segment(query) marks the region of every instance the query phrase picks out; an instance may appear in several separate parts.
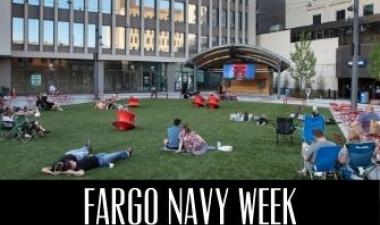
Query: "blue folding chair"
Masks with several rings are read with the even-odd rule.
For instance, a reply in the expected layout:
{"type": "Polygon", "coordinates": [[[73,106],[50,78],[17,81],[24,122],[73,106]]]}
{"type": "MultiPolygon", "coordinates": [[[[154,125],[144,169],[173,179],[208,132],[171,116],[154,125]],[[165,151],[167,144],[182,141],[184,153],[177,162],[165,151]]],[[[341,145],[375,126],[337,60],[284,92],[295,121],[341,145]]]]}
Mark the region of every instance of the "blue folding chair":
{"type": "Polygon", "coordinates": [[[374,151],[376,146],[375,143],[362,143],[360,144],[348,144],[347,147],[349,159],[349,165],[348,165],[353,173],[358,176],[364,179],[367,179],[368,169],[373,166],[372,159],[374,151]],[[363,174],[361,173],[359,168],[362,168],[364,172],[363,174]]]}
{"type": "Polygon", "coordinates": [[[325,121],[323,117],[319,115],[320,116],[313,117],[310,115],[306,115],[308,116],[305,116],[303,132],[302,133],[302,138],[306,143],[311,144],[314,140],[314,136],[313,131],[317,129],[322,131],[323,133],[325,130],[325,121]]]}
{"type": "Polygon", "coordinates": [[[337,179],[337,165],[338,157],[340,150],[339,146],[324,146],[326,147],[321,147],[316,154],[316,158],[309,171],[310,177],[313,181],[314,177],[314,173],[318,172],[322,173],[322,177],[327,177],[325,176],[329,173],[333,174],[335,179],[337,179]]]}

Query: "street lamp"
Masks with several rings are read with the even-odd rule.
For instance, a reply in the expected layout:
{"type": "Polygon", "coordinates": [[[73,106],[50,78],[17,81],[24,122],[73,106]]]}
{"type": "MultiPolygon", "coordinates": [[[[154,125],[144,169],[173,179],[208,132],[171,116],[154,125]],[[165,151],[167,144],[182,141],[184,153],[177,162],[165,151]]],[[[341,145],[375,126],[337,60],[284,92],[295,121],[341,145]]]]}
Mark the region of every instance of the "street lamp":
{"type": "Polygon", "coordinates": [[[93,55],[94,53],[94,100],[100,100],[100,94],[99,80],[100,76],[99,56],[99,51],[101,47],[102,44],[101,43],[102,36],[100,35],[99,28],[99,24],[97,24],[97,26],[95,30],[95,49],[93,55]]]}
{"type": "Polygon", "coordinates": [[[358,100],[358,68],[359,48],[359,0],[354,0],[354,3],[353,8],[349,7],[348,11],[354,11],[353,33],[353,50],[354,48],[353,57],[352,73],[351,88],[351,110],[356,112],[358,100]]]}

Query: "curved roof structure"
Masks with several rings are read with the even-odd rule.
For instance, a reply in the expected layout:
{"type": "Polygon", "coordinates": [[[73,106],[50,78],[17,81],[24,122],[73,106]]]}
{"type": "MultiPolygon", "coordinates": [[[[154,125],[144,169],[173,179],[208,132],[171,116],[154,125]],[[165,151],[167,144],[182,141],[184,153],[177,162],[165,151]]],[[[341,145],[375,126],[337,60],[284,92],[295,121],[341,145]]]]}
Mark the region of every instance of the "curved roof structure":
{"type": "Polygon", "coordinates": [[[185,66],[195,68],[202,70],[222,69],[224,64],[235,63],[261,63],[267,65],[276,71],[279,69],[283,71],[290,67],[290,61],[281,56],[266,49],[259,47],[247,45],[223,45],[225,46],[220,46],[206,50],[195,56],[186,62],[185,66]]]}

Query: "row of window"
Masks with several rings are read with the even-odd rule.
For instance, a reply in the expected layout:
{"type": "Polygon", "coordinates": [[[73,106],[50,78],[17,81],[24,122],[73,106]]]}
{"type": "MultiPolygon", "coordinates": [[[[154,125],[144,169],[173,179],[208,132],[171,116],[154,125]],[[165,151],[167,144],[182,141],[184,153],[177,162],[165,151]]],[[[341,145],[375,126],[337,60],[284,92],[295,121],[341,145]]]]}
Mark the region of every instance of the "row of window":
{"type": "MultiPolygon", "coordinates": [[[[143,13],[144,18],[149,19],[154,19],[156,15],[155,5],[156,5],[155,0],[143,0],[144,5],[141,8],[141,0],[129,0],[130,7],[130,11],[129,13],[131,17],[139,17],[143,13]]],[[[89,12],[99,12],[98,0],[88,0],[86,6],[84,0],[58,0],[58,8],[69,9],[72,3],[74,10],[84,10],[86,7],[89,12]]],[[[158,0],[159,14],[160,20],[170,20],[170,0],[158,0]]],[[[179,2],[174,2],[174,22],[185,22],[185,3],[179,2]]],[[[198,10],[198,6],[194,4],[188,4],[187,10],[188,16],[188,23],[193,24],[197,24],[198,10]]],[[[200,23],[206,26],[208,25],[209,13],[209,6],[200,6],[200,23]]],[[[126,15],[126,0],[115,0],[115,13],[121,15],[126,15]]],[[[101,13],[112,14],[112,0],[102,0],[101,7],[101,13]]],[[[213,26],[219,26],[219,9],[213,7],[212,13],[213,26]]],[[[222,27],[226,27],[228,22],[227,19],[227,10],[221,10],[221,23],[222,27]]],[[[39,5],[39,0],[13,0],[13,3],[23,4],[27,1],[31,5],[39,5]]],[[[54,0],[42,0],[44,7],[54,7],[54,0]]],[[[233,28],[235,25],[235,11],[230,11],[230,23],[233,28]]],[[[238,16],[239,20],[239,26],[242,30],[242,22],[243,17],[240,11],[238,16]]]]}
{"type": "MultiPolygon", "coordinates": [[[[369,5],[364,5],[363,10],[363,16],[369,16],[374,14],[374,4],[367,4],[369,5]]],[[[344,9],[342,10],[340,10],[336,11],[336,21],[345,20],[346,18],[346,10],[344,9]]],[[[313,16],[313,25],[320,25],[321,23],[321,14],[318,14],[313,16]]]]}
{"type": "MultiPolygon", "coordinates": [[[[25,38],[24,31],[25,22],[28,26],[26,38],[29,45],[39,45],[41,40],[43,45],[48,46],[53,46],[56,39],[58,46],[70,46],[70,26],[69,22],[59,21],[57,24],[57,38],[54,34],[54,21],[43,20],[41,26],[44,27],[40,29],[40,20],[34,19],[30,19],[24,22],[23,18],[14,17],[12,20],[12,44],[25,44],[24,36],[25,38]],[[42,37],[40,37],[40,31],[42,29],[43,29],[42,37]]],[[[169,31],[161,31],[156,35],[156,30],[144,29],[144,51],[156,51],[156,38],[159,38],[158,48],[160,52],[170,52],[171,48],[171,36],[169,31]]],[[[111,26],[103,25],[101,28],[101,40],[102,48],[106,48],[108,49],[112,47],[112,35],[115,35],[114,40],[114,45],[115,49],[126,49],[126,27],[115,27],[114,33],[112,34],[111,26]]],[[[72,32],[73,44],[74,47],[85,47],[85,25],[82,23],[74,23],[72,32]]],[[[129,50],[140,50],[140,29],[134,28],[129,29],[129,50]]],[[[185,33],[175,32],[174,35],[174,52],[184,52],[185,46],[185,33]]],[[[87,47],[91,48],[95,48],[96,44],[96,24],[88,24],[87,31],[87,47]]],[[[190,54],[197,53],[197,35],[191,33],[187,36],[190,54]]],[[[208,48],[209,38],[208,36],[201,36],[200,39],[202,50],[208,48]]],[[[212,46],[219,46],[219,36],[214,36],[212,40],[212,46]]],[[[242,39],[235,40],[233,36],[230,41],[233,43],[242,43],[242,39]]],[[[227,44],[227,37],[223,37],[221,40],[222,44],[227,44]]]]}

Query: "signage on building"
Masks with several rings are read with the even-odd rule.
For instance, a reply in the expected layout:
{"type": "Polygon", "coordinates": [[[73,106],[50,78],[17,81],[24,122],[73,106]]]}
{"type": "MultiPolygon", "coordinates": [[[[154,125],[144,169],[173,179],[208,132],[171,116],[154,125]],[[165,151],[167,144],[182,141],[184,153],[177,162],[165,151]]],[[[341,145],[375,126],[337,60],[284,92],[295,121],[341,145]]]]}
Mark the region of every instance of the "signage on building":
{"type": "Polygon", "coordinates": [[[42,78],[41,74],[37,73],[35,73],[31,75],[31,86],[34,87],[40,87],[42,83],[42,78]]]}
{"type": "MultiPolygon", "coordinates": [[[[367,65],[367,59],[360,57],[358,59],[358,66],[361,67],[366,67],[367,65]]],[[[347,63],[348,66],[351,67],[353,66],[353,61],[351,58],[347,63]]]]}

